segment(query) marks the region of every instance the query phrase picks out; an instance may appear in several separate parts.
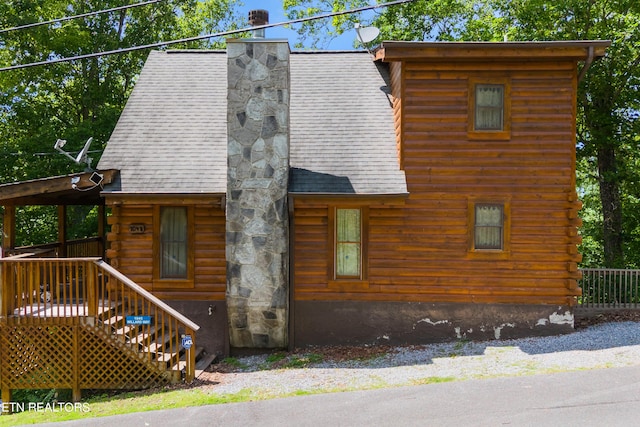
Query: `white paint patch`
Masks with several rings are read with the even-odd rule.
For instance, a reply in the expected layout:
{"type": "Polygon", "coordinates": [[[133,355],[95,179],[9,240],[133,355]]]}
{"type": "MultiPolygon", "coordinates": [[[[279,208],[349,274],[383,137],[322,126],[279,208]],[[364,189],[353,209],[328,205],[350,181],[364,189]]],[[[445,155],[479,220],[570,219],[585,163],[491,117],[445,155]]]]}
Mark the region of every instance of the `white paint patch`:
{"type": "Polygon", "coordinates": [[[418,323],[427,323],[431,325],[435,326],[443,324],[447,324],[450,322],[447,320],[443,320],[437,321],[435,322],[428,318],[418,320],[414,325],[413,327],[414,331],[418,323]]]}
{"type": "Polygon", "coordinates": [[[549,316],[549,320],[551,324],[558,324],[556,325],[568,324],[572,326],[574,325],[574,316],[570,311],[566,311],[564,314],[555,312],[549,316]]]}
{"type": "Polygon", "coordinates": [[[460,327],[455,327],[454,330],[456,334],[456,336],[458,339],[462,339],[461,331],[460,327]]]}
{"type": "Polygon", "coordinates": [[[497,327],[494,327],[494,331],[495,339],[500,339],[502,329],[507,326],[513,328],[516,326],[514,323],[505,323],[507,324],[503,324],[497,327]]]}
{"type": "Polygon", "coordinates": [[[536,326],[545,326],[549,323],[549,319],[544,318],[537,320],[536,326]]]}

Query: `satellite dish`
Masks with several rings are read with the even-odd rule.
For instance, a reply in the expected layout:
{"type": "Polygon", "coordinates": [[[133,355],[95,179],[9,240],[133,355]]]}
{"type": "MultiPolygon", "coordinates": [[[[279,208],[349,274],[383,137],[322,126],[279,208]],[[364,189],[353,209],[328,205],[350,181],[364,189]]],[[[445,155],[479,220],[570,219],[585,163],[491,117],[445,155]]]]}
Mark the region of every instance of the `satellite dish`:
{"type": "Polygon", "coordinates": [[[380,33],[379,29],[375,27],[360,27],[359,23],[355,23],[355,28],[357,35],[361,43],[365,45],[370,42],[377,38],[380,33]]]}
{"type": "Polygon", "coordinates": [[[86,142],[82,149],[75,158],[67,152],[63,150],[63,148],[67,141],[66,140],[58,139],[54,145],[54,149],[55,149],[66,156],[77,164],[87,163],[87,169],[91,169],[91,163],[92,159],[88,157],[89,148],[93,139],[91,136],[86,142]]]}
{"type": "Polygon", "coordinates": [[[90,163],[90,161],[87,155],[90,146],[93,138],[91,136],[86,142],[83,148],[79,153],[76,159],[75,158],[75,162],[79,164],[82,163],[90,163]]]}

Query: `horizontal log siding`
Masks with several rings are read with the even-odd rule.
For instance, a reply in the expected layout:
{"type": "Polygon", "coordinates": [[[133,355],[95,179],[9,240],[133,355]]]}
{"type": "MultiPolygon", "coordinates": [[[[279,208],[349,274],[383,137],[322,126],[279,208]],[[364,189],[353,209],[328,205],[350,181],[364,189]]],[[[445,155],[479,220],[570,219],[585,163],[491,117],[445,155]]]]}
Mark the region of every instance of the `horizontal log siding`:
{"type": "Polygon", "coordinates": [[[225,237],[225,220],[224,211],[218,207],[204,206],[194,206],[195,225],[194,285],[192,289],[172,289],[153,290],[153,206],[149,204],[125,204],[112,207],[112,214],[108,219],[112,229],[107,238],[111,246],[107,253],[110,263],[121,272],[138,284],[163,299],[180,300],[224,300],[226,285],[225,237]],[[144,224],[146,231],[142,234],[130,233],[131,224],[144,224]]]}
{"type": "MultiPolygon", "coordinates": [[[[546,304],[573,304],[577,289],[579,255],[577,251],[580,202],[576,199],[574,174],[575,162],[574,118],[575,70],[573,63],[487,64],[488,74],[467,74],[465,70],[477,69],[478,64],[404,64],[404,85],[401,115],[403,132],[402,159],[410,195],[403,207],[370,207],[368,288],[339,290],[329,284],[327,214],[329,206],[295,201],[295,298],[299,300],[364,300],[546,304]],[[494,74],[511,78],[511,139],[502,141],[469,139],[467,135],[468,105],[468,78],[494,74]],[[509,200],[511,222],[508,256],[472,255],[469,251],[469,200],[509,200]]],[[[401,68],[391,67],[393,78],[397,78],[401,68]]]]}

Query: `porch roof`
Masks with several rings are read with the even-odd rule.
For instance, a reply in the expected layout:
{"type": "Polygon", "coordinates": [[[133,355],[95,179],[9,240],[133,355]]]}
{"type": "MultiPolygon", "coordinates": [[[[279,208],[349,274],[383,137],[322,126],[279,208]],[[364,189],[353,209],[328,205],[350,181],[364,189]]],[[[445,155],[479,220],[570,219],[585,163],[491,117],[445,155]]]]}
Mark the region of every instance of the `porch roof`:
{"type": "Polygon", "coordinates": [[[101,205],[100,192],[103,186],[112,182],[117,172],[116,170],[105,170],[101,171],[77,173],[61,176],[50,177],[0,185],[0,204],[17,206],[28,205],[101,205]]]}

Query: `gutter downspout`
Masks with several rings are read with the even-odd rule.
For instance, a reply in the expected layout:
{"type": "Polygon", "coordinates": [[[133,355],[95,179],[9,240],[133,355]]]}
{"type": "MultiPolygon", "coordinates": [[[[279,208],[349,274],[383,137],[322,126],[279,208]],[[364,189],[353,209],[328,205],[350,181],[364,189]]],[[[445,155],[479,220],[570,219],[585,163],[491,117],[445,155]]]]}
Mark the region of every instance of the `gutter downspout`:
{"type": "Polygon", "coordinates": [[[578,83],[580,83],[584,77],[586,73],[590,67],[594,59],[594,48],[592,45],[588,47],[588,55],[584,65],[578,76],[578,83]]]}

